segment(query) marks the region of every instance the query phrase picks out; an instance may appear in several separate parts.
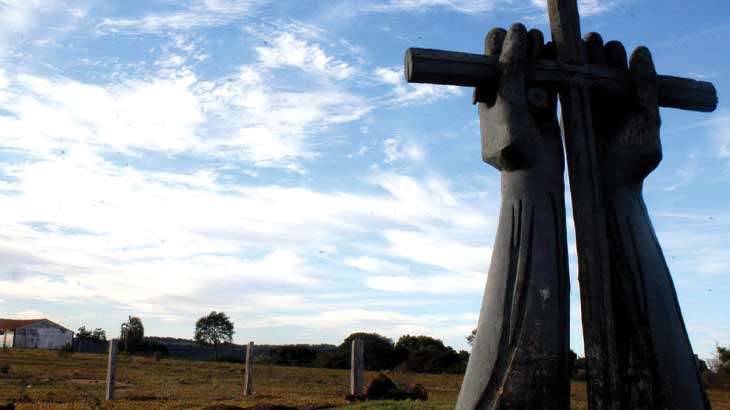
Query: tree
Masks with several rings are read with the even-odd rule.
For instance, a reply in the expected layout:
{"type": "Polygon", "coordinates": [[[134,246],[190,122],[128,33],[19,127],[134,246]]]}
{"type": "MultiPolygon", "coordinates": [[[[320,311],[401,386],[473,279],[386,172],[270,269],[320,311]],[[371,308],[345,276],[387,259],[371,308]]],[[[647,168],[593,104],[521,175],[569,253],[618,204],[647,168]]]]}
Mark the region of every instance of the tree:
{"type": "Polygon", "coordinates": [[[144,337],[144,328],[141,320],[137,317],[128,316],[128,321],[121,325],[121,337],[120,337],[122,345],[125,351],[133,351],[142,341],[144,337]]]}
{"type": "Polygon", "coordinates": [[[217,312],[213,311],[208,315],[200,318],[196,323],[195,335],[194,336],[195,341],[203,345],[210,345],[214,346],[216,361],[218,358],[218,347],[220,343],[231,343],[234,332],[234,325],[224,312],[217,312]]]}
{"type": "Polygon", "coordinates": [[[78,329],[76,334],[76,338],[82,340],[87,340],[103,342],[107,340],[105,331],[101,328],[97,328],[92,331],[87,330],[84,325],[78,329]]]}
{"type": "Polygon", "coordinates": [[[443,341],[427,336],[417,336],[405,335],[400,337],[395,346],[396,355],[403,360],[406,370],[408,371],[424,373],[450,373],[457,374],[465,371],[469,356],[467,352],[463,351],[457,353],[453,348],[444,345],[443,341]]]}
{"type": "Polygon", "coordinates": [[[472,330],[472,332],[466,338],[467,341],[469,346],[473,346],[473,344],[476,339],[477,330],[476,328],[472,330]]]}
{"type": "Polygon", "coordinates": [[[364,362],[365,368],[369,370],[380,370],[391,369],[399,362],[395,356],[393,340],[384,336],[374,333],[357,332],[350,335],[343,341],[338,350],[345,353],[346,361],[346,369],[350,367],[350,359],[352,344],[352,340],[359,339],[363,340],[364,362]]]}
{"type": "Polygon", "coordinates": [[[85,326],[81,326],[78,330],[76,334],[77,339],[87,339],[85,340],[91,339],[92,336],[92,332],[86,329],[85,326]]]}
{"type": "Polygon", "coordinates": [[[96,340],[102,341],[106,341],[107,340],[105,331],[104,330],[100,328],[96,328],[92,333],[92,337],[96,340]]]}
{"type": "Polygon", "coordinates": [[[316,358],[317,352],[309,346],[305,345],[285,345],[274,348],[270,351],[270,356],[272,360],[273,364],[300,367],[311,366],[316,358]]]}
{"type": "Polygon", "coordinates": [[[371,333],[357,332],[349,335],[338,347],[336,352],[321,352],[316,359],[316,364],[324,367],[346,369],[350,367],[352,340],[359,339],[363,340],[364,360],[364,365],[367,370],[382,370],[391,369],[399,362],[395,356],[393,340],[376,333],[371,333]]]}
{"type": "Polygon", "coordinates": [[[718,371],[726,372],[730,374],[730,348],[718,346],[716,348],[716,354],[718,371]]]}

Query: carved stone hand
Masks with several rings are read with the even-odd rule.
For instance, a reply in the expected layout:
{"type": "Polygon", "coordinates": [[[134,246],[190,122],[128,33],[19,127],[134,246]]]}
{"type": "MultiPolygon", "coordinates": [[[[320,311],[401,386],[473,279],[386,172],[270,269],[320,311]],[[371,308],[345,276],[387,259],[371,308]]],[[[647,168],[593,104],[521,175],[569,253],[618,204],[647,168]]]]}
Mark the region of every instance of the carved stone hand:
{"type": "MultiPolygon", "coordinates": [[[[594,92],[591,97],[595,132],[599,140],[599,152],[608,221],[612,295],[616,321],[616,335],[622,391],[622,408],[641,409],[667,409],[704,410],[710,408],[700,380],[671,277],[645,205],[642,192],[644,178],[657,167],[662,157],[659,134],[660,120],[657,99],[656,75],[650,52],[646,47],[639,47],[632,54],[629,65],[631,91],[627,96],[594,92]]],[[[591,33],[584,39],[589,62],[626,69],[626,52],[620,42],[609,42],[604,46],[599,34],[591,33]]]]}
{"type": "Polygon", "coordinates": [[[476,337],[457,405],[458,410],[495,409],[532,409],[567,410],[569,406],[569,385],[567,367],[569,310],[568,303],[569,285],[565,228],[563,154],[556,114],[555,92],[529,87],[524,78],[530,58],[546,58],[553,47],[543,44],[543,35],[535,29],[527,33],[523,25],[511,26],[508,33],[501,29],[492,30],[487,37],[485,49],[488,54],[500,56],[499,66],[502,71],[498,89],[478,88],[479,100],[488,102],[479,104],[483,160],[501,170],[502,200],[500,216],[476,337]]]}

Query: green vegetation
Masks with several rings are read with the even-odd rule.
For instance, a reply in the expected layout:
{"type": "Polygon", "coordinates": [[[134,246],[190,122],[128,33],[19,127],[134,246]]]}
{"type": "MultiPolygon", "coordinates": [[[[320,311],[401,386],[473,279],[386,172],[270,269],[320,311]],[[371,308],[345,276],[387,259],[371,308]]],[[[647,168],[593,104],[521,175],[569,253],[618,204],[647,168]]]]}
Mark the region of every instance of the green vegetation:
{"type": "Polygon", "coordinates": [[[81,326],[76,333],[74,337],[77,339],[93,341],[101,342],[105,342],[107,340],[106,333],[103,329],[99,328],[94,329],[93,331],[87,330],[85,326],[81,326]]]}
{"type": "MultiPolygon", "coordinates": [[[[113,405],[103,401],[106,355],[78,354],[63,358],[51,351],[10,349],[0,355],[0,363],[12,367],[11,373],[0,375],[0,405],[14,401],[18,410],[42,409],[47,410],[79,410],[106,409],[125,410],[139,409],[162,410],[202,409],[220,404],[247,407],[258,404],[309,405],[331,405],[350,410],[412,409],[417,410],[453,410],[462,377],[457,375],[436,375],[409,373],[391,373],[390,376],[399,386],[411,382],[422,384],[429,393],[429,402],[373,402],[348,405],[343,399],[349,390],[349,374],[348,370],[256,365],[254,369],[254,396],[243,397],[243,365],[222,362],[173,360],[155,361],[150,357],[132,356],[118,362],[116,400],[113,405]]],[[[709,394],[714,410],[730,410],[730,391],[709,390],[709,394]]],[[[577,382],[573,384],[572,395],[575,409],[585,409],[585,384],[577,382]]],[[[366,378],[372,377],[375,373],[366,372],[366,378]]]]}
{"type": "Polygon", "coordinates": [[[202,317],[197,321],[194,336],[195,341],[203,345],[214,345],[215,359],[218,360],[218,346],[222,343],[231,343],[234,332],[234,325],[224,312],[218,312],[212,311],[209,315],[202,317]]]}
{"type": "Polygon", "coordinates": [[[347,337],[334,353],[321,352],[313,362],[315,367],[321,367],[345,369],[349,367],[352,341],[358,338],[363,340],[365,363],[365,368],[369,370],[391,370],[439,374],[443,373],[460,374],[464,372],[468,361],[469,354],[465,351],[456,352],[453,348],[444,345],[442,341],[428,336],[416,336],[406,335],[399,337],[397,344],[390,339],[375,333],[353,333],[347,337]]]}
{"type": "Polygon", "coordinates": [[[121,325],[121,336],[120,340],[123,351],[134,351],[144,338],[144,328],[141,320],[137,317],[129,316],[128,321],[121,325]]]}

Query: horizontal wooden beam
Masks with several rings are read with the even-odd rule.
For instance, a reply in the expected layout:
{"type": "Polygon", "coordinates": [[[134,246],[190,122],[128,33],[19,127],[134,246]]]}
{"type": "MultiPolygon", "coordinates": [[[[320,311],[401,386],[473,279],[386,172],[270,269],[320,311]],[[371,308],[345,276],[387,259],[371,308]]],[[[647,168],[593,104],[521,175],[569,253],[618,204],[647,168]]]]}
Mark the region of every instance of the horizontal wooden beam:
{"type": "MultiPolygon", "coordinates": [[[[424,83],[474,87],[498,82],[497,57],[484,55],[431,49],[409,48],[405,56],[405,77],[409,83],[424,83]]],[[[611,92],[624,93],[628,91],[627,72],[603,66],[566,64],[557,61],[539,60],[531,65],[531,69],[528,73],[528,80],[535,83],[565,83],[578,84],[611,92]]],[[[712,83],[673,76],[658,75],[658,94],[660,106],[703,112],[711,112],[716,109],[718,101],[716,90],[712,83]]]]}

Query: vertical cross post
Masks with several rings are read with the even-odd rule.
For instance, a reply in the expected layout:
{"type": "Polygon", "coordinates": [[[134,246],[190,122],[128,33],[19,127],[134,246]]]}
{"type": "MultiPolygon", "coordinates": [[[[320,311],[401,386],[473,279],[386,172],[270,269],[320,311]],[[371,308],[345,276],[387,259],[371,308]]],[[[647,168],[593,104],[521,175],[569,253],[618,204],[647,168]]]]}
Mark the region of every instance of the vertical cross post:
{"type": "Polygon", "coordinates": [[[117,355],[119,340],[117,339],[113,339],[109,341],[108,364],[106,384],[106,400],[110,401],[114,399],[115,370],[116,368],[117,355]]]}
{"type": "Polygon", "coordinates": [[[244,384],[244,395],[248,396],[252,395],[252,374],[253,360],[254,346],[254,342],[249,342],[246,349],[245,367],[244,384]]]}
{"type": "Polygon", "coordinates": [[[363,387],[364,383],[363,379],[364,365],[364,348],[362,339],[355,339],[352,341],[351,352],[351,395],[358,397],[363,395],[363,387]]]}
{"type": "MultiPolygon", "coordinates": [[[[593,410],[618,409],[618,391],[619,385],[613,309],[611,299],[610,264],[606,212],[604,204],[596,140],[593,128],[589,89],[585,84],[563,84],[559,90],[560,102],[562,109],[562,122],[571,190],[578,254],[582,316],[587,369],[589,408],[593,410]]],[[[558,60],[563,63],[585,66],[577,0],[548,0],[548,9],[553,40],[558,50],[558,60]]]]}

